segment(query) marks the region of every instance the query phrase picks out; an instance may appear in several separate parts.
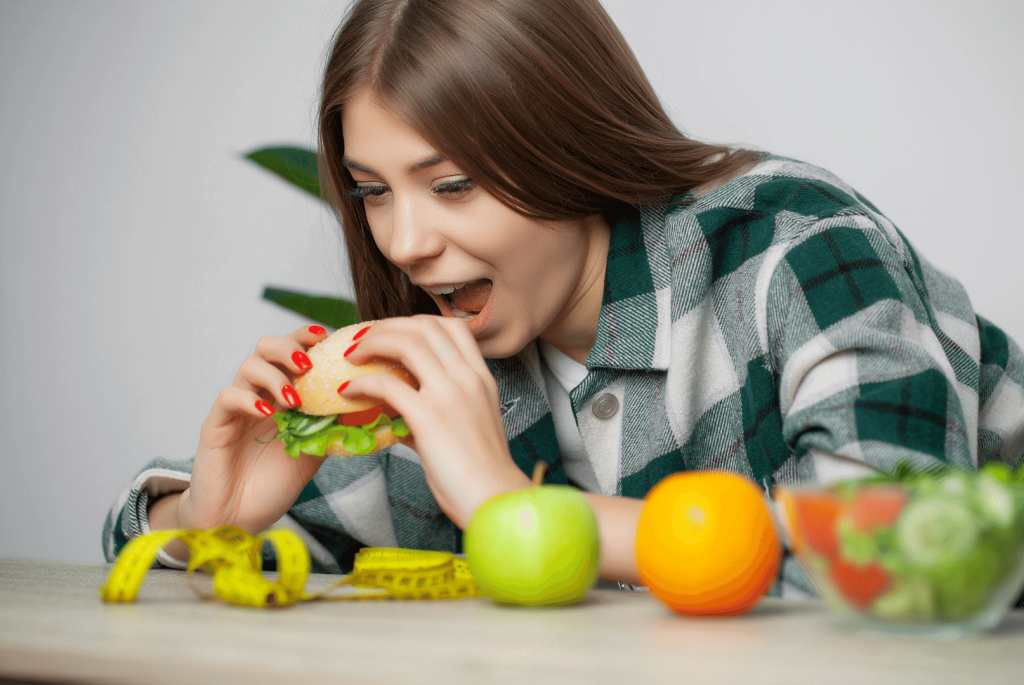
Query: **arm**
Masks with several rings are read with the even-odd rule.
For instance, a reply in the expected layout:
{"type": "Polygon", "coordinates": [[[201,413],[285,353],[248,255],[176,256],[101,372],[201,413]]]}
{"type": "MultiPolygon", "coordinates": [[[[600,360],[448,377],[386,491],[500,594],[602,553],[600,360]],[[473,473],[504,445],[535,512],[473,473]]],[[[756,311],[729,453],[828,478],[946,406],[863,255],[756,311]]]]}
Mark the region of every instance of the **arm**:
{"type": "MultiPolygon", "coordinates": [[[[271,416],[277,407],[298,405],[298,398],[290,384],[293,376],[303,373],[310,365],[303,351],[324,336],[324,329],[303,327],[287,338],[264,337],[257,345],[256,354],[243,362],[233,384],[221,391],[202,427],[198,450],[192,466],[191,478],[182,490],[151,501],[147,512],[140,513],[151,529],[209,529],[226,525],[236,525],[253,534],[258,533],[278,520],[285,514],[324,461],[324,457],[303,455],[298,459],[288,458],[280,441],[268,441],[276,432],[276,425],[271,416]]],[[[179,562],[187,558],[187,548],[175,540],[164,550],[179,562]]]]}
{"type": "MultiPolygon", "coordinates": [[[[156,459],[147,464],[134,480],[120,495],[109,511],[103,528],[102,539],[104,555],[108,562],[113,562],[126,544],[132,539],[151,530],[147,511],[154,502],[169,497],[174,497],[189,486],[192,464],[191,460],[174,461],[156,459]]],[[[160,553],[156,559],[165,566],[185,568],[180,561],[160,553]]]]}
{"type": "Polygon", "coordinates": [[[849,216],[838,226],[836,218],[815,226],[788,250],[773,276],[768,301],[782,304],[767,312],[768,336],[775,354],[784,438],[799,458],[810,457],[817,466],[826,456],[889,471],[904,457],[921,462],[940,460],[964,466],[976,465],[978,428],[978,333],[968,299],[959,284],[921,263],[905,243],[894,244],[864,216],[849,216]]]}
{"type": "MultiPolygon", "coordinates": [[[[178,507],[183,493],[179,492],[158,498],[150,503],[148,510],[149,525],[152,530],[173,529],[183,528],[178,512],[178,507]]],[[[162,549],[174,559],[184,562],[188,562],[189,554],[187,546],[179,540],[173,540],[162,549]]]]}
{"type": "Polygon", "coordinates": [[[638,524],[644,501],[637,499],[583,492],[583,495],[591,505],[598,522],[601,548],[599,567],[599,575],[603,578],[638,585],[642,583],[638,574],[635,550],[638,524]]]}
{"type": "MultiPolygon", "coordinates": [[[[358,364],[374,356],[397,358],[416,376],[421,386],[417,390],[384,376],[360,376],[353,380],[342,394],[378,396],[399,411],[409,425],[414,438],[407,443],[420,455],[427,482],[433,495],[445,514],[461,529],[465,529],[475,509],[487,499],[503,493],[533,486],[530,480],[513,461],[500,413],[497,386],[464,322],[456,319],[435,317],[416,317],[376,322],[348,358],[358,364]]],[[[594,511],[600,531],[601,553],[599,572],[602,577],[638,584],[635,557],[636,528],[643,501],[629,498],[583,493],[594,511]]]]}

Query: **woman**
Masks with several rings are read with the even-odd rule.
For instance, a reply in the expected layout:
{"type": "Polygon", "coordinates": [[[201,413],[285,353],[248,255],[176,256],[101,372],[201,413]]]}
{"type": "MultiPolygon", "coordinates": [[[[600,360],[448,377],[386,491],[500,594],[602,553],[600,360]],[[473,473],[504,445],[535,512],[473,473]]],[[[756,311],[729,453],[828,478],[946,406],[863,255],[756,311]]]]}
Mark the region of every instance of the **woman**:
{"type": "MultiPolygon", "coordinates": [[[[363,544],[460,550],[460,531],[485,499],[524,486],[535,460],[548,461],[548,481],[572,483],[583,489],[600,523],[602,578],[638,583],[633,550],[642,496],[665,475],[682,470],[728,467],[764,485],[890,469],[901,457],[974,465],[998,458],[1014,466],[1024,453],[1024,354],[998,328],[975,315],[961,286],[926,263],[876,207],[826,171],[792,160],[690,141],[672,125],[623,39],[596,0],[370,0],[356,3],[336,37],[325,75],[319,116],[323,184],[344,228],[360,311],[372,324],[348,357],[358,364],[376,355],[400,359],[420,381],[418,391],[379,375],[357,378],[341,392],[381,398],[402,413],[416,438],[408,446],[353,459],[286,458],[279,442],[261,446],[251,438],[268,424],[266,401],[284,407],[298,404],[290,380],[309,368],[303,351],[326,334],[317,326],[261,341],[206,419],[194,464],[152,463],[113,510],[106,530],[109,557],[134,533],[160,527],[206,528],[231,523],[255,532],[283,518],[303,532],[321,570],[343,571],[363,544]]],[[[169,548],[162,562],[180,566],[185,550],[169,548]]],[[[806,588],[791,564],[784,564],[783,577],[806,588]]]]}

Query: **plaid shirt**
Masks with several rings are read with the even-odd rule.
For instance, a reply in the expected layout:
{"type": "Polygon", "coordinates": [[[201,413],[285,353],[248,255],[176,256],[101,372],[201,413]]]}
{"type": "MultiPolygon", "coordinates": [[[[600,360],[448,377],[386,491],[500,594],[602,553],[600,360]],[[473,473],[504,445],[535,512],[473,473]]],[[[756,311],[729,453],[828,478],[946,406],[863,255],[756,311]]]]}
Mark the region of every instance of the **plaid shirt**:
{"type": "MultiPolygon", "coordinates": [[[[975,466],[996,458],[1014,466],[1024,455],[1024,353],[1001,330],[975,314],[961,285],[921,259],[891,222],[856,191],[828,172],[804,163],[769,155],[753,170],[705,194],[691,193],[669,207],[637,207],[614,219],[596,341],[586,361],[587,377],[569,395],[589,458],[609,460],[619,473],[606,493],[641,499],[663,477],[681,471],[722,468],[745,474],[768,490],[774,484],[818,479],[825,460],[889,471],[900,458],[975,466]],[[610,417],[594,408],[595,400],[611,394],[620,408],[610,417]]],[[[461,551],[461,533],[433,501],[416,454],[401,446],[371,456],[327,460],[282,521],[305,536],[318,571],[344,572],[358,547],[373,545],[461,551]]],[[[512,358],[488,361],[501,392],[503,417],[513,459],[528,474],[539,459],[549,463],[546,481],[566,483],[537,347],[533,343],[512,358]]],[[[146,504],[150,496],[186,487],[191,461],[151,463],[114,505],[104,530],[104,547],[110,560],[130,537],[147,530],[146,504]]],[[[804,590],[814,591],[798,568],[788,559],[781,575],[804,590]]]]}

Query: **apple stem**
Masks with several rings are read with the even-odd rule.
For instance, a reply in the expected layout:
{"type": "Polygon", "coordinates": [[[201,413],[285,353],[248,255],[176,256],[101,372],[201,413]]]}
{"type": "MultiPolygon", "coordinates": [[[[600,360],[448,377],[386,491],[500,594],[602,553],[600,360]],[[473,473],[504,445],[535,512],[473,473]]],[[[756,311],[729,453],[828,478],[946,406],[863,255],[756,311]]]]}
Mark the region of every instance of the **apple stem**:
{"type": "Polygon", "coordinates": [[[542,485],[547,465],[544,461],[537,461],[534,468],[532,476],[532,481],[534,485],[542,485]]]}

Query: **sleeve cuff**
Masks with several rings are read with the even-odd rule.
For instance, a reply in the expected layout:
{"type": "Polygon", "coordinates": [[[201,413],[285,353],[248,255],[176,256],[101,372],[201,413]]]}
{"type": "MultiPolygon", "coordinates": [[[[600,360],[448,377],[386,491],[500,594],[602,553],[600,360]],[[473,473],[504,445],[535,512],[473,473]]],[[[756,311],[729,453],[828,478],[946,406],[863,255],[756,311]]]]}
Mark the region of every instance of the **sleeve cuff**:
{"type": "MultiPolygon", "coordinates": [[[[151,469],[142,472],[136,480],[132,487],[140,492],[136,514],[138,519],[141,534],[147,534],[152,532],[148,520],[148,507],[150,500],[166,495],[184,491],[190,485],[190,474],[168,469],[151,469]]],[[[168,554],[161,547],[156,553],[156,561],[162,566],[169,568],[183,570],[187,568],[187,563],[168,554]]]]}

